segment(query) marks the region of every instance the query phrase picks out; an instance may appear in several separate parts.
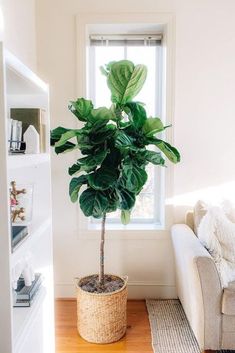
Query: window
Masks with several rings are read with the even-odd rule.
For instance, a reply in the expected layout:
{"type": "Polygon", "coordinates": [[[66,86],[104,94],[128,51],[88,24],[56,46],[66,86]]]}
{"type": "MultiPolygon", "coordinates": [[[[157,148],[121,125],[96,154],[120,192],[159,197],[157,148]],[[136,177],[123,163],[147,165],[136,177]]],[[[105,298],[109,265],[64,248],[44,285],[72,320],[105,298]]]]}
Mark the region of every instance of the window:
{"type": "MultiPolygon", "coordinates": [[[[131,60],[136,64],[145,64],[148,69],[148,75],[144,86],[142,90],[135,99],[137,101],[145,102],[148,116],[158,117],[162,118],[162,56],[161,35],[148,35],[90,35],[89,68],[90,76],[88,79],[88,94],[94,103],[95,107],[102,106],[111,106],[110,96],[110,92],[106,84],[106,78],[100,73],[100,67],[110,62],[125,59],[131,60]]],[[[162,224],[163,212],[163,168],[149,164],[147,168],[148,180],[144,188],[137,198],[135,207],[132,212],[131,223],[147,223],[162,224]]],[[[106,216],[109,223],[120,223],[120,213],[116,212],[106,216]]],[[[97,220],[92,220],[92,223],[97,223],[97,220]]]]}

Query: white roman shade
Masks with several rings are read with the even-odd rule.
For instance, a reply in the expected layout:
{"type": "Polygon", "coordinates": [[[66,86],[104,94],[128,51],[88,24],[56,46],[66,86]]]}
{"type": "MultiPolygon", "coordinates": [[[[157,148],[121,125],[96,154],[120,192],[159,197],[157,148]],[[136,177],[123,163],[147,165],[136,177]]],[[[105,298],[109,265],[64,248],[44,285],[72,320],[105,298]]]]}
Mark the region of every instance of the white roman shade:
{"type": "Polygon", "coordinates": [[[114,34],[96,34],[90,35],[90,45],[93,46],[160,46],[162,41],[162,34],[160,33],[158,34],[118,34],[120,35],[114,34]]]}

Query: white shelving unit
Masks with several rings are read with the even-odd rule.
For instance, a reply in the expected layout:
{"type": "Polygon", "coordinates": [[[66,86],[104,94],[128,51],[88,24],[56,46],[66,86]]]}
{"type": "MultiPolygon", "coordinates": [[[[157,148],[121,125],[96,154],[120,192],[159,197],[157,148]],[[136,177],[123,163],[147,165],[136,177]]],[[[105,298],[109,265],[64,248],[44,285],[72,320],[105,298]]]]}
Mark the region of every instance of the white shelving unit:
{"type": "Polygon", "coordinates": [[[51,194],[50,171],[49,135],[48,86],[23,64],[3,47],[0,42],[0,189],[0,267],[1,281],[0,304],[0,353],[54,353],[54,326],[53,281],[52,236],[51,217],[51,194]],[[9,116],[10,108],[38,108],[46,110],[46,153],[23,155],[8,155],[7,126],[7,120],[9,116]],[[10,182],[14,180],[18,184],[33,185],[33,211],[32,220],[29,226],[29,235],[11,252],[11,237],[9,195],[10,182]],[[23,308],[13,308],[12,295],[12,269],[18,262],[23,260],[27,256],[31,256],[35,271],[43,274],[43,284],[36,296],[31,307],[23,308]]]}

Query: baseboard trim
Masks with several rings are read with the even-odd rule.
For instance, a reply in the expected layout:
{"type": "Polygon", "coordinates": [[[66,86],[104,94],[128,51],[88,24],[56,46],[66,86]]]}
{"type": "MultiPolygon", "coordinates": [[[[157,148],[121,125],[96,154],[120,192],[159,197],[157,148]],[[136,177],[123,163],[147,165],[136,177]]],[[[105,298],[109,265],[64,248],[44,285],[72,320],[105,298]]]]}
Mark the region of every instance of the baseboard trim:
{"type": "MultiPolygon", "coordinates": [[[[128,281],[128,299],[147,299],[145,298],[152,299],[156,298],[159,299],[173,299],[177,298],[176,288],[174,285],[164,284],[160,284],[156,282],[148,281],[128,281]]],[[[76,298],[76,291],[75,287],[73,283],[65,282],[59,282],[55,284],[55,298],[76,298]]]]}

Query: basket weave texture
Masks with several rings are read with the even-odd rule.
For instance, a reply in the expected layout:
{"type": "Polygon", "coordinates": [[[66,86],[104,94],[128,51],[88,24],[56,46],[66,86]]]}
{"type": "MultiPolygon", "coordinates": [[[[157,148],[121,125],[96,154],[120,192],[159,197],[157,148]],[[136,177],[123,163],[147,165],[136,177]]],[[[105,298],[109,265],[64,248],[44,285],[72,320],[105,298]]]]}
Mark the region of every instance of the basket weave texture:
{"type": "MultiPolygon", "coordinates": [[[[109,293],[90,293],[81,289],[79,285],[83,279],[79,280],[77,286],[77,315],[78,317],[77,326],[80,336],[89,342],[103,344],[117,341],[125,335],[127,325],[126,318],[127,290],[127,278],[123,278],[124,282],[124,286],[119,290],[109,293]]],[[[118,276],[111,276],[114,277],[118,276]]]]}

